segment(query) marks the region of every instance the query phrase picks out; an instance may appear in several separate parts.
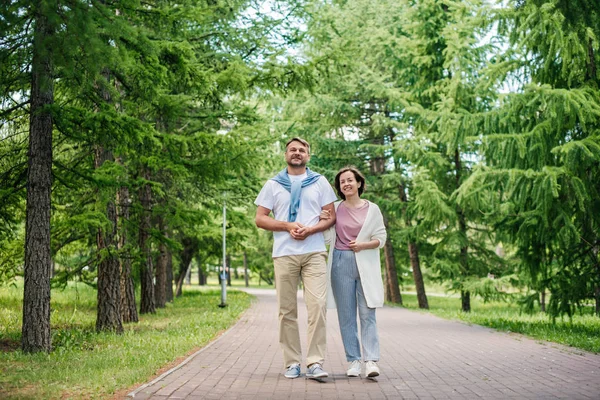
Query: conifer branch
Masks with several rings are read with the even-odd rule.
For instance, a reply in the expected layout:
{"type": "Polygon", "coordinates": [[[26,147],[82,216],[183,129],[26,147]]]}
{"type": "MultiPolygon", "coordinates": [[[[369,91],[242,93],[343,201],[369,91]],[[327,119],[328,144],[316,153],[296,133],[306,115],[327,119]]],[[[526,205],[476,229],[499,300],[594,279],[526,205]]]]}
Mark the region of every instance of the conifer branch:
{"type": "Polygon", "coordinates": [[[23,107],[30,103],[29,99],[25,101],[14,105],[14,106],[7,109],[2,110],[2,112],[0,112],[0,120],[3,120],[10,114],[14,111],[18,109],[24,109],[22,110],[27,111],[28,110],[23,107]]]}

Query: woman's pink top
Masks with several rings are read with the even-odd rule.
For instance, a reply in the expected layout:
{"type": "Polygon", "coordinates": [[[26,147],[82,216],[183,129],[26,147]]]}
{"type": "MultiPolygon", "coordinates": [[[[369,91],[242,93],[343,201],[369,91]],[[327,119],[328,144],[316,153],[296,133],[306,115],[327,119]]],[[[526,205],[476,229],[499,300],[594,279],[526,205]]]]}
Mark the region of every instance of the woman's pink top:
{"type": "Polygon", "coordinates": [[[336,223],[335,227],[336,231],[336,236],[335,249],[342,250],[350,250],[349,242],[356,239],[365,221],[369,206],[369,204],[366,200],[364,205],[358,208],[352,208],[346,207],[345,202],[340,203],[336,212],[336,223]]]}

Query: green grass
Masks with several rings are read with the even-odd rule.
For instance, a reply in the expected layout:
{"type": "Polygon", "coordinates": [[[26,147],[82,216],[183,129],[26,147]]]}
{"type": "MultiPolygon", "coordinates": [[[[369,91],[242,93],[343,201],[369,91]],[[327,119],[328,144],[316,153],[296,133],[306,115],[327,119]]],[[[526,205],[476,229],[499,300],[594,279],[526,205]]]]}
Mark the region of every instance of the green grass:
{"type": "MultiPolygon", "coordinates": [[[[571,320],[567,317],[563,318],[557,318],[555,323],[545,314],[540,312],[530,315],[520,311],[519,305],[502,302],[492,302],[484,303],[478,299],[471,299],[472,312],[468,313],[462,312],[460,298],[445,296],[436,296],[428,295],[428,301],[431,313],[444,318],[490,327],[502,331],[518,333],[537,339],[566,345],[596,353],[600,353],[600,318],[591,314],[591,310],[583,314],[574,315],[571,320]]],[[[419,309],[415,294],[403,294],[404,307],[412,309],[419,309]]]]}
{"type": "Polygon", "coordinates": [[[0,399],[63,399],[106,398],[115,393],[147,381],[163,368],[206,344],[237,321],[243,311],[250,305],[251,297],[244,292],[228,291],[226,308],[219,308],[221,294],[215,287],[199,289],[188,286],[184,288],[184,296],[153,315],[142,315],[138,324],[125,324],[125,334],[95,333],[96,303],[96,291],[82,284],[71,284],[66,290],[52,289],[51,318],[53,350],[50,354],[24,355],[19,349],[22,301],[22,286],[0,288],[0,399]]]}

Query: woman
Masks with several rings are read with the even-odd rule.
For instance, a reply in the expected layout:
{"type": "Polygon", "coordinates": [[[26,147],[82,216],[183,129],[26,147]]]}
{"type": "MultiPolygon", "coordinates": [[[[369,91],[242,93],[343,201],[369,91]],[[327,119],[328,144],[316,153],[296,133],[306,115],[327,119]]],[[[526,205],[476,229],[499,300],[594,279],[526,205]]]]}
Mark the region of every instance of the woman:
{"type": "MultiPolygon", "coordinates": [[[[383,284],[381,276],[379,250],[386,242],[386,233],[383,218],[378,206],[360,197],[365,189],[365,178],[353,165],[341,169],[335,177],[335,188],[343,201],[335,203],[336,211],[336,226],[329,231],[330,248],[328,260],[328,304],[331,308],[337,306],[339,324],[347,360],[350,363],[346,374],[350,377],[358,377],[361,372],[361,359],[365,360],[365,376],[376,377],[381,373],[377,364],[380,358],[378,333],[376,323],[376,307],[382,307],[384,300],[383,284]],[[362,358],[358,335],[357,309],[361,327],[362,358]],[[332,233],[335,229],[335,239],[332,233]]],[[[328,218],[325,212],[321,217],[328,218]]]]}

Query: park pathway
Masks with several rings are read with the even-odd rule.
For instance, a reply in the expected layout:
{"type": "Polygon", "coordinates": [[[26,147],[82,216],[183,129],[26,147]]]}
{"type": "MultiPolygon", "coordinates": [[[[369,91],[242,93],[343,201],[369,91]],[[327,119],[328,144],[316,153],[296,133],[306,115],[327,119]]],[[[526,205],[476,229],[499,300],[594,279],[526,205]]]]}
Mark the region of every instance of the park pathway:
{"type": "MultiPolygon", "coordinates": [[[[284,378],[281,352],[278,345],[276,300],[274,290],[247,290],[257,296],[257,300],[236,325],[216,340],[173,369],[128,395],[138,399],[353,399],[600,399],[600,356],[554,344],[540,342],[517,335],[498,332],[491,329],[446,320],[427,314],[400,308],[382,308],[378,312],[382,359],[380,363],[382,375],[375,379],[345,377],[346,363],[335,311],[328,312],[328,351],[324,367],[331,375],[322,381],[309,380],[303,376],[292,380],[284,378]]],[[[306,332],[306,310],[302,301],[299,305],[299,319],[303,340],[306,332]]]]}

